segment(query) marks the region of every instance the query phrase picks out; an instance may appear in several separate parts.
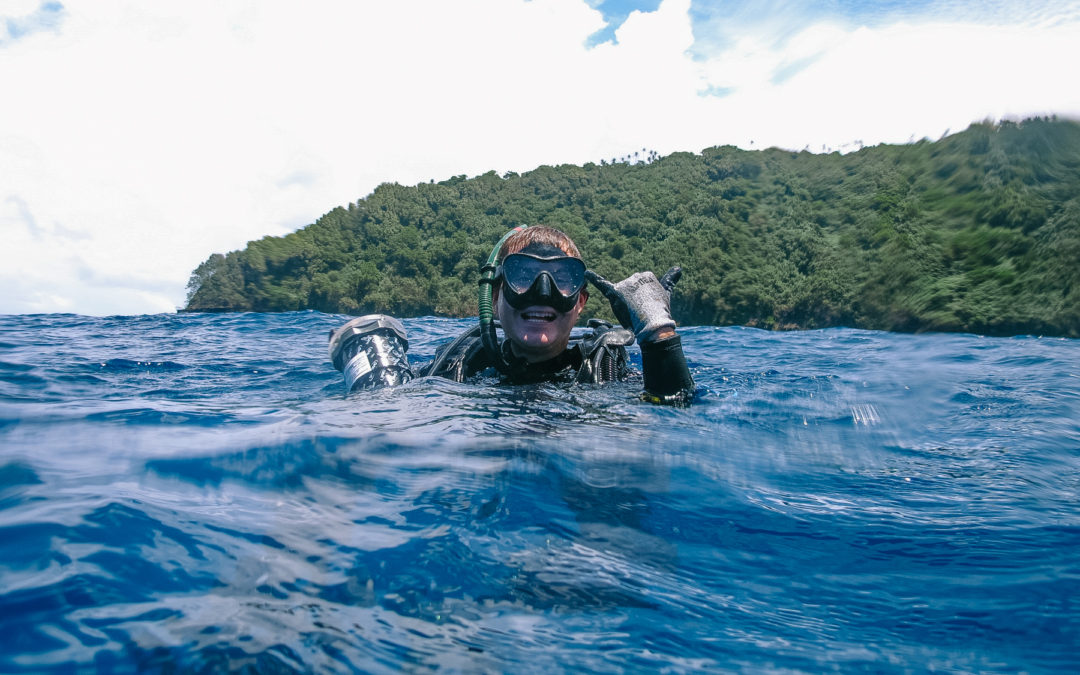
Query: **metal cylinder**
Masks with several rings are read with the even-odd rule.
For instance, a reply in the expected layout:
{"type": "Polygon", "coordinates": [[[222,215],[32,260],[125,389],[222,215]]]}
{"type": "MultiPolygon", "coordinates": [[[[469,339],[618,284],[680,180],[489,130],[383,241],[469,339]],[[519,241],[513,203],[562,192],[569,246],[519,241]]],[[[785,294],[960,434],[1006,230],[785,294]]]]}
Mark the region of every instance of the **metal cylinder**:
{"type": "Polygon", "coordinates": [[[331,361],[336,369],[343,372],[347,392],[402,384],[412,379],[413,374],[407,359],[408,342],[404,326],[396,319],[387,315],[374,314],[355,318],[331,333],[328,349],[331,361]]]}

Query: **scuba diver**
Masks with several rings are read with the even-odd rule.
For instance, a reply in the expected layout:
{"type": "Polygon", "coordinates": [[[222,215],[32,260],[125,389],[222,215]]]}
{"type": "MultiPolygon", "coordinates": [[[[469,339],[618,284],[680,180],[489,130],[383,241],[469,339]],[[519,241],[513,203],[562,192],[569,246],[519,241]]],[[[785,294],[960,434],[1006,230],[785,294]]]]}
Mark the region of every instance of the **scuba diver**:
{"type": "Polygon", "coordinates": [[[614,285],[586,267],[575,244],[564,232],[546,226],[521,226],[505,234],[481,270],[478,325],[437,350],[434,359],[413,371],[407,360],[408,341],[403,325],[392,317],[378,314],[355,318],[330,334],[329,353],[335,368],[344,374],[347,392],[401,384],[417,376],[439,376],[461,382],[478,375],[496,372],[505,383],[570,382],[599,384],[627,379],[631,375],[626,347],[636,341],[641,348],[645,399],[661,403],[686,404],[693,396],[694,386],[670,310],[671,291],[681,276],[681,269],[675,266],[659,279],[650,271],[640,272],[614,285]],[[591,332],[571,340],[571,332],[589,296],[586,281],[591,282],[608,300],[621,328],[593,318],[588,323],[591,332]],[[505,339],[500,343],[495,331],[497,316],[505,339]]]}

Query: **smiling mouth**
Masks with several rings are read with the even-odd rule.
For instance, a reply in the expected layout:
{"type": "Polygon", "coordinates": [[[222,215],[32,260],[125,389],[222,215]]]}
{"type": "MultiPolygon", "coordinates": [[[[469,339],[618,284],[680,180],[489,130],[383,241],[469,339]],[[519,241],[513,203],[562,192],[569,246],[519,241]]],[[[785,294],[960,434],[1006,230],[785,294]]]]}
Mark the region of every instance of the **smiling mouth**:
{"type": "Polygon", "coordinates": [[[556,320],[556,315],[553,311],[533,310],[521,312],[521,317],[527,321],[550,322],[556,320]]]}

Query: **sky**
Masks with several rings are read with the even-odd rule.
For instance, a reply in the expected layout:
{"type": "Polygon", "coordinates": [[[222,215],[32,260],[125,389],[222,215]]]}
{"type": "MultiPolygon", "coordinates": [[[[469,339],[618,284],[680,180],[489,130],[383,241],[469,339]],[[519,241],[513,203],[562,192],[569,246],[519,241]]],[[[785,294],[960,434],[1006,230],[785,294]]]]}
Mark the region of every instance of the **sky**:
{"type": "Polygon", "coordinates": [[[100,315],[172,312],[184,304],[189,273],[211,254],[243,248],[249,240],[296,231],[336,207],[360,200],[385,181],[409,185],[456,176],[528,171],[538,166],[597,162],[648,148],[664,155],[728,144],[754,150],[773,146],[818,152],[939,138],[980,121],[1050,115],[1079,119],[1080,0],[1003,1],[693,0],[352,0],[0,0],[0,314],[55,312],[100,315]]]}

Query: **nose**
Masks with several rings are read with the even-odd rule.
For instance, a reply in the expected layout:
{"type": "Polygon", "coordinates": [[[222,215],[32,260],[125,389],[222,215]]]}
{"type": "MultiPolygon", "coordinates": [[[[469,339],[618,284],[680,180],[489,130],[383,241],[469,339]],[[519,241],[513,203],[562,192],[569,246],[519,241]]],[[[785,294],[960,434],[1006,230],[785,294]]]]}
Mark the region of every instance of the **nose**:
{"type": "Polygon", "coordinates": [[[537,279],[535,288],[539,296],[545,298],[549,298],[554,296],[554,290],[552,280],[549,274],[545,272],[542,272],[537,279]]]}

